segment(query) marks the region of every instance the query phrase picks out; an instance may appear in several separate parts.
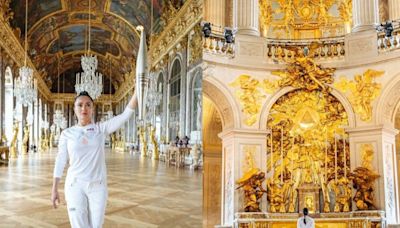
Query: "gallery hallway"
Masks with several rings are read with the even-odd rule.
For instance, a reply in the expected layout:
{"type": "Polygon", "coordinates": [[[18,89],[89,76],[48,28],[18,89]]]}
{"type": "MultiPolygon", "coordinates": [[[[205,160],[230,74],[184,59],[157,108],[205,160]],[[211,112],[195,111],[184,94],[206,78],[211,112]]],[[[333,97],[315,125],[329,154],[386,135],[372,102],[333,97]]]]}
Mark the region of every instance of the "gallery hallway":
{"type": "MultiPolygon", "coordinates": [[[[109,195],[105,219],[104,227],[201,227],[202,217],[202,193],[201,189],[202,183],[202,173],[188,168],[167,167],[164,162],[154,162],[149,159],[141,159],[139,155],[132,155],[128,153],[117,153],[107,150],[106,164],[107,162],[109,195]]],[[[0,165],[0,227],[69,227],[63,188],[64,182],[60,184],[59,189],[62,199],[60,207],[56,211],[52,208],[50,198],[52,182],[52,175],[56,150],[49,153],[37,153],[11,160],[8,166],[0,165]]],[[[67,171],[64,170],[63,182],[67,171]]]]}

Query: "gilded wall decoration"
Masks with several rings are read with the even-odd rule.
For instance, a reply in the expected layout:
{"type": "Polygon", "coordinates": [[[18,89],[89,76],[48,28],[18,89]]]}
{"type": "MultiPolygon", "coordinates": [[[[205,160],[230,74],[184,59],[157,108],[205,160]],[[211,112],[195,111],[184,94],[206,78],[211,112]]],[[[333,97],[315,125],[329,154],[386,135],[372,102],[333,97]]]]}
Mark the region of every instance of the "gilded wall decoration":
{"type": "Polygon", "coordinates": [[[348,95],[350,101],[356,114],[358,114],[361,120],[369,123],[372,119],[372,102],[380,95],[381,89],[381,84],[376,82],[375,83],[375,78],[382,76],[386,72],[368,69],[362,75],[355,75],[353,82],[343,77],[337,82],[333,86],[344,93],[349,93],[352,95],[348,95]]]}
{"type": "Polygon", "coordinates": [[[202,59],[202,54],[203,50],[202,45],[202,33],[200,24],[193,27],[193,35],[192,33],[189,49],[190,53],[189,60],[189,64],[193,64],[202,59]]]}
{"type": "Polygon", "coordinates": [[[272,20],[272,12],[273,14],[271,3],[270,1],[260,0],[259,1],[259,9],[260,7],[259,14],[260,12],[259,18],[260,24],[259,22],[261,29],[260,28],[261,32],[265,37],[267,35],[268,29],[270,24],[272,20]]]}
{"type": "Polygon", "coordinates": [[[240,75],[237,79],[229,84],[232,87],[237,87],[240,89],[235,91],[235,94],[243,108],[242,110],[245,114],[249,116],[245,121],[245,125],[251,126],[256,123],[258,115],[261,109],[262,100],[266,97],[261,93],[261,87],[259,81],[255,79],[248,75],[240,75]]]}
{"type": "Polygon", "coordinates": [[[339,9],[339,14],[342,20],[346,22],[351,22],[352,20],[352,0],[340,0],[339,2],[338,11],[339,9]]]}
{"type": "Polygon", "coordinates": [[[351,191],[347,173],[350,173],[350,156],[348,140],[343,127],[348,125],[348,117],[342,104],[333,96],[321,90],[314,90],[300,89],[286,94],[277,100],[271,109],[267,124],[272,133],[268,136],[267,145],[269,156],[266,166],[271,178],[267,179],[268,192],[267,199],[270,203],[270,212],[294,212],[298,202],[305,202],[306,198],[300,199],[304,195],[298,195],[296,188],[316,189],[322,189],[323,207],[323,212],[330,212],[331,200],[330,195],[334,194],[337,200],[333,202],[336,212],[350,210],[351,191]]]}
{"type": "Polygon", "coordinates": [[[263,35],[272,38],[292,39],[315,38],[344,35],[351,23],[351,10],[352,12],[351,0],[327,0],[323,1],[319,0],[268,0],[266,1],[260,1],[259,5],[260,9],[260,16],[259,16],[261,31],[263,35]]]}

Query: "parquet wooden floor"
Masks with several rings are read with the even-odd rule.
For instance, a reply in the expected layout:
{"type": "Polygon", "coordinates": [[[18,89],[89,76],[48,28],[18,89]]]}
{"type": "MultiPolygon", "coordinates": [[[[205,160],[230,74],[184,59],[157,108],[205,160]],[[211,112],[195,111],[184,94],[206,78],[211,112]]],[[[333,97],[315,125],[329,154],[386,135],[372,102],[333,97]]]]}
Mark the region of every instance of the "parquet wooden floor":
{"type": "MultiPolygon", "coordinates": [[[[188,168],[167,167],[165,163],[148,159],[141,159],[139,155],[124,153],[118,153],[107,151],[106,159],[108,174],[108,188],[109,192],[104,227],[136,227],[140,228],[165,227],[201,227],[202,221],[202,171],[195,171],[188,168]]],[[[62,200],[60,207],[56,209],[52,208],[50,198],[53,172],[56,149],[48,153],[34,153],[10,161],[8,166],[0,165],[0,227],[70,227],[67,214],[63,188],[66,169],[64,171],[64,176],[59,188],[62,200]]]]}

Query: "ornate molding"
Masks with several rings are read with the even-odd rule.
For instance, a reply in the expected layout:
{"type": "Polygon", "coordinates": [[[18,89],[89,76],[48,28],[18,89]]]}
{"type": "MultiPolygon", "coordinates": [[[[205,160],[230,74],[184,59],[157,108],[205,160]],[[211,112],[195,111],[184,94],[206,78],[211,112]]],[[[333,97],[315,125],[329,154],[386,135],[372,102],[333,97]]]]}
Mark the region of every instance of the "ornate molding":
{"type": "MultiPolygon", "coordinates": [[[[9,55],[16,64],[19,67],[23,66],[25,53],[24,49],[17,38],[15,36],[13,31],[8,24],[4,21],[0,19],[0,46],[4,48],[5,52],[9,55]]],[[[27,65],[33,69],[34,74],[34,78],[36,78],[38,83],[38,89],[39,91],[47,101],[51,95],[51,93],[45,82],[44,82],[39,73],[33,64],[30,58],[28,56],[27,61],[27,65]]]]}
{"type": "Polygon", "coordinates": [[[12,12],[9,5],[10,5],[11,0],[0,0],[0,16],[2,20],[3,21],[8,24],[9,24],[9,21],[13,19],[14,15],[14,12],[12,12]]]}
{"type": "Polygon", "coordinates": [[[181,39],[185,37],[202,18],[203,11],[202,10],[202,0],[190,0],[185,2],[184,6],[180,10],[175,16],[173,20],[166,26],[164,30],[156,39],[150,46],[149,55],[151,66],[154,66],[166,55],[179,43],[181,39]]]}
{"type": "Polygon", "coordinates": [[[124,75],[124,81],[113,96],[113,102],[118,102],[122,100],[130,91],[134,91],[135,85],[135,80],[134,73],[133,71],[124,75]]]}

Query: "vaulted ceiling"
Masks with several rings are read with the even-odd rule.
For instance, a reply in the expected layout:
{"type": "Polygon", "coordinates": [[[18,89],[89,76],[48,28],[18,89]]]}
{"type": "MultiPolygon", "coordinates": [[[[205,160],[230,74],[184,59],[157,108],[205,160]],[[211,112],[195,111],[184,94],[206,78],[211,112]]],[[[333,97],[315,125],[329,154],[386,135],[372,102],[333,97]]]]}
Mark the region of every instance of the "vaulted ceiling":
{"type": "MultiPolygon", "coordinates": [[[[81,72],[80,59],[87,49],[89,9],[89,0],[29,0],[28,11],[28,53],[37,69],[52,92],[57,92],[57,79],[60,75],[65,92],[74,93],[75,74],[81,72]]],[[[98,71],[104,75],[104,92],[109,94],[109,78],[112,77],[112,91],[118,88],[125,80],[124,75],[134,70],[134,66],[139,42],[139,35],[135,28],[139,25],[143,25],[149,38],[152,25],[154,34],[162,29],[160,18],[162,0],[91,0],[91,40],[90,49],[93,54],[97,55],[98,63],[98,71]]],[[[14,15],[11,25],[22,42],[24,38],[25,14],[25,0],[13,0],[10,5],[14,15]]]]}

